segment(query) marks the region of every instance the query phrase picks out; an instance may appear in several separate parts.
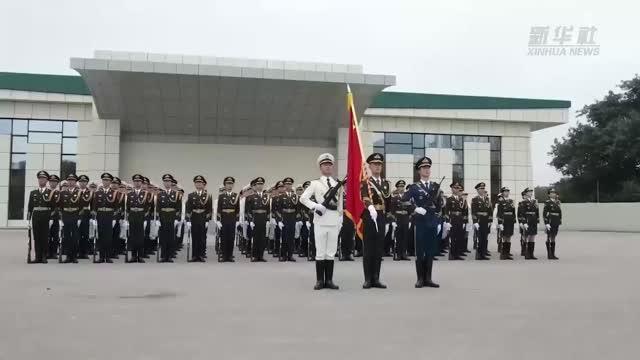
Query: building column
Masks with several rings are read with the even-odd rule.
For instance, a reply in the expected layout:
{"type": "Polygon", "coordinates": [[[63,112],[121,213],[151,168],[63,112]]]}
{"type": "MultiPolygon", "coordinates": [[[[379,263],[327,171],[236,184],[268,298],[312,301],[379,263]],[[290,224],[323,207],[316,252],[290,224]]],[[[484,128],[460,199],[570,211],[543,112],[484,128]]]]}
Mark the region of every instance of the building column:
{"type": "Polygon", "coordinates": [[[114,176],[118,176],[119,172],[120,140],[120,119],[100,119],[97,115],[94,104],[93,111],[93,120],[79,123],[78,140],[78,156],[77,173],[89,176],[91,182],[100,183],[100,175],[104,172],[109,172],[114,176]]]}
{"type": "Polygon", "coordinates": [[[0,227],[7,227],[8,211],[9,176],[10,160],[10,150],[11,134],[0,134],[0,227]]]}

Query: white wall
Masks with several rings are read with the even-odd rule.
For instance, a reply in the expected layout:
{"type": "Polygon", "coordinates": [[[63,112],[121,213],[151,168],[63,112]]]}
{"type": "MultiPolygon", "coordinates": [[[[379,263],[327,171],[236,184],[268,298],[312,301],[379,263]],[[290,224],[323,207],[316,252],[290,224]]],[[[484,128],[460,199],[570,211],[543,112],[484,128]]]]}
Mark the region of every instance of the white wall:
{"type": "Polygon", "coordinates": [[[148,177],[155,183],[160,183],[161,176],[165,173],[171,173],[186,190],[193,188],[192,180],[195,175],[202,174],[207,179],[210,189],[217,189],[226,175],[236,177],[236,187],[247,185],[252,178],[263,176],[269,186],[288,176],[293,177],[297,185],[304,181],[318,177],[317,158],[321,153],[328,152],[335,154],[336,148],[238,145],[132,142],[122,141],[120,151],[120,177],[127,182],[133,174],[140,173],[148,177]]]}
{"type": "MultiPolygon", "coordinates": [[[[561,203],[563,218],[563,222],[560,230],[608,231],[640,232],[640,221],[637,220],[640,213],[640,203],[561,203]]],[[[540,203],[540,213],[542,217],[543,203],[540,203]]]]}

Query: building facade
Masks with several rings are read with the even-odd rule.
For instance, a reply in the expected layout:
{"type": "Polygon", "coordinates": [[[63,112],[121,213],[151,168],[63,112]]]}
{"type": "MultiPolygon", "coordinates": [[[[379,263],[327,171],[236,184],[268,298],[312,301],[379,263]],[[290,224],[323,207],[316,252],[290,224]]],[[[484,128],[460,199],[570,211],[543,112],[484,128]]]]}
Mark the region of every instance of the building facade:
{"type": "Polygon", "coordinates": [[[317,175],[315,159],[322,151],[337,154],[339,176],[346,174],[346,138],[348,122],[345,103],[347,82],[354,93],[357,114],[361,121],[364,152],[380,151],[386,155],[385,174],[393,181],[415,179],[412,164],[416,158],[425,155],[432,157],[434,180],[444,178],[445,190],[452,180],[461,181],[469,191],[477,182],[485,181],[494,195],[502,185],[517,191],[533,185],[530,149],[530,132],[568,122],[569,101],[406,93],[381,91],[396,84],[393,75],[365,74],[361,65],[298,62],[106,51],[96,51],[94,58],[71,58],[71,66],[82,76],[0,73],[0,227],[24,227],[27,194],[36,186],[36,172],[43,169],[63,177],[72,172],[89,175],[91,181],[99,182],[99,175],[106,170],[126,181],[135,173],[142,173],[158,184],[163,173],[172,173],[188,191],[194,174],[203,174],[215,190],[227,175],[234,176],[242,186],[257,176],[264,176],[270,185],[288,175],[300,183],[317,175]]]}

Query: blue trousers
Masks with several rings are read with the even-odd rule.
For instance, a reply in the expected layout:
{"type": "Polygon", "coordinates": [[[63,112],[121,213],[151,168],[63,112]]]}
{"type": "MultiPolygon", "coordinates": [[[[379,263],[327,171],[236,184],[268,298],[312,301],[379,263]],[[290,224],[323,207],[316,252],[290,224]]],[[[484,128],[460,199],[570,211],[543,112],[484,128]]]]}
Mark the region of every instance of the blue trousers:
{"type": "Polygon", "coordinates": [[[437,226],[432,226],[426,223],[416,222],[415,225],[415,247],[417,260],[423,260],[427,258],[432,258],[439,253],[439,243],[437,233],[437,226]]]}

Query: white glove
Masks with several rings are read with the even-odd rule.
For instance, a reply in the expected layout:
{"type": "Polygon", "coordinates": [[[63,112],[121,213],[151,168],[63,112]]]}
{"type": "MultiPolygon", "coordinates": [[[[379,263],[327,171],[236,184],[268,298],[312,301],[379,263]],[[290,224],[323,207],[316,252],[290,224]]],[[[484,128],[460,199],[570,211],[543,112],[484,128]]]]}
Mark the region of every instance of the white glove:
{"type": "Polygon", "coordinates": [[[187,221],[185,224],[185,229],[190,229],[192,225],[190,221],[187,221]]]}
{"type": "Polygon", "coordinates": [[[222,223],[220,221],[216,221],[216,225],[218,229],[221,229],[222,227],[222,223]]]}
{"type": "Polygon", "coordinates": [[[235,226],[236,228],[240,225],[240,221],[236,221],[235,226]]]}
{"type": "Polygon", "coordinates": [[[464,224],[461,224],[463,230],[467,230],[465,229],[467,228],[469,224],[468,224],[462,223],[464,224]]]}
{"type": "Polygon", "coordinates": [[[397,226],[397,222],[392,222],[392,224],[391,224],[394,229],[397,228],[398,224],[397,226]]]}
{"type": "Polygon", "coordinates": [[[301,227],[303,224],[303,222],[301,221],[297,221],[296,223],[296,227],[297,226],[301,227]]]}
{"type": "Polygon", "coordinates": [[[180,223],[180,221],[178,220],[174,220],[174,227],[177,227],[180,223]]]}
{"type": "Polygon", "coordinates": [[[114,228],[116,224],[116,220],[112,220],[112,228],[114,228]]]}
{"type": "Polygon", "coordinates": [[[147,223],[146,219],[143,223],[143,228],[145,228],[146,230],[147,223]]]}
{"type": "Polygon", "coordinates": [[[77,222],[77,226],[80,227],[82,220],[78,220],[77,222]]]}
{"type": "Polygon", "coordinates": [[[157,227],[159,228],[161,226],[161,222],[158,220],[155,221],[157,227]]]}
{"type": "Polygon", "coordinates": [[[425,209],[421,207],[416,207],[414,211],[414,212],[419,214],[421,215],[425,215],[426,213],[426,209],[425,209]]]}
{"type": "Polygon", "coordinates": [[[476,231],[479,230],[480,226],[479,223],[474,223],[473,225],[476,231]]]}
{"type": "Polygon", "coordinates": [[[524,229],[527,230],[528,230],[529,227],[528,224],[524,224],[524,229]]]}
{"type": "Polygon", "coordinates": [[[469,223],[467,224],[466,225],[466,231],[469,232],[471,231],[473,226],[471,226],[473,225],[469,223]]]}
{"type": "Polygon", "coordinates": [[[317,204],[314,206],[314,210],[319,212],[324,215],[327,209],[326,208],[326,207],[321,204],[317,204]]]}
{"type": "Polygon", "coordinates": [[[442,225],[438,224],[437,229],[437,233],[441,233],[440,232],[442,228],[442,225]]]}
{"type": "Polygon", "coordinates": [[[445,231],[449,231],[451,229],[452,225],[450,223],[446,222],[445,221],[444,226],[445,231]]]}
{"type": "Polygon", "coordinates": [[[412,223],[410,221],[408,224],[408,228],[411,228],[412,223]]]}
{"type": "Polygon", "coordinates": [[[32,229],[32,225],[30,220],[26,220],[26,224],[28,228],[28,229],[32,229]]]}
{"type": "Polygon", "coordinates": [[[503,231],[504,230],[504,226],[505,225],[501,224],[498,226],[501,231],[503,231]]]}
{"type": "Polygon", "coordinates": [[[547,231],[550,231],[551,227],[550,224],[546,224],[545,226],[547,231]]]}
{"type": "Polygon", "coordinates": [[[283,222],[278,222],[278,224],[277,224],[280,229],[283,229],[284,226],[283,222]]]}
{"type": "Polygon", "coordinates": [[[205,224],[205,229],[207,229],[208,231],[208,227],[209,223],[208,220],[205,224]]]}
{"type": "Polygon", "coordinates": [[[376,211],[374,206],[373,205],[369,205],[368,208],[368,210],[373,221],[376,221],[377,217],[377,211],[376,211]]]}
{"type": "Polygon", "coordinates": [[[255,228],[255,224],[252,220],[249,224],[252,229],[255,228]]]}
{"type": "Polygon", "coordinates": [[[519,225],[520,229],[524,229],[524,225],[521,223],[519,223],[519,225]]]}
{"type": "Polygon", "coordinates": [[[64,225],[63,221],[61,220],[57,221],[59,222],[59,226],[61,229],[64,225]]]}
{"type": "Polygon", "coordinates": [[[270,224],[275,225],[277,225],[277,223],[275,219],[271,219],[270,222],[270,224]]]}
{"type": "Polygon", "coordinates": [[[311,223],[308,221],[305,222],[307,228],[310,229],[311,227],[311,223]]]}

